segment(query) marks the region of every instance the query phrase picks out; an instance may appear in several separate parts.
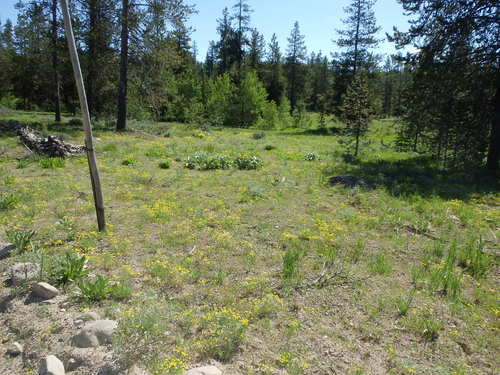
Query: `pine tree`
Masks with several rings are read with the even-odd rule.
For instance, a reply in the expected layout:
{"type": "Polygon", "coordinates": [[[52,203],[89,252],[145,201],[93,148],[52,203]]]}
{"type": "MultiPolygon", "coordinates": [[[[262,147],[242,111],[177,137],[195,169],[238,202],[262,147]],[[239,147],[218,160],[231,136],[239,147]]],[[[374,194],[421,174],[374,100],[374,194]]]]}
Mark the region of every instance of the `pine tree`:
{"type": "Polygon", "coordinates": [[[352,0],[350,6],[343,8],[348,17],[342,21],[346,25],[346,29],[336,31],[340,36],[336,42],[339,47],[345,49],[341,56],[346,62],[354,76],[359,69],[365,67],[371,62],[372,58],[370,51],[378,45],[378,40],[375,35],[381,30],[376,24],[375,15],[373,9],[376,0],[352,0]]]}
{"type": "Polygon", "coordinates": [[[285,92],[286,86],[286,82],[283,71],[283,61],[281,52],[277,38],[274,33],[268,47],[269,50],[266,64],[267,68],[265,81],[268,94],[268,99],[277,103],[281,103],[281,100],[285,92]]]}
{"type": "Polygon", "coordinates": [[[286,61],[288,86],[288,96],[290,100],[292,111],[296,108],[299,102],[302,98],[305,86],[305,74],[304,65],[306,58],[305,36],[300,33],[299,23],[296,21],[288,39],[288,45],[286,61]]]}
{"type": "Polygon", "coordinates": [[[359,145],[361,136],[365,134],[368,130],[370,119],[369,96],[367,80],[363,73],[357,73],[348,88],[343,100],[342,111],[342,118],[346,125],[346,132],[355,138],[355,151],[354,155],[357,156],[359,151],[359,145]]]}
{"type": "Polygon", "coordinates": [[[249,43],[249,50],[247,56],[247,65],[258,73],[259,77],[262,77],[262,69],[261,65],[265,52],[265,43],[264,36],[259,33],[257,29],[252,29],[251,36],[249,43]]]}
{"type": "Polygon", "coordinates": [[[412,43],[419,46],[419,52],[411,56],[407,61],[415,72],[410,89],[407,92],[405,123],[400,140],[407,143],[411,139],[421,147],[430,151],[446,165],[456,166],[473,164],[478,165],[485,163],[490,170],[500,170],[500,69],[498,55],[498,3],[492,0],[466,0],[457,2],[452,0],[433,1],[429,0],[401,0],[403,7],[412,17],[410,31],[401,34],[397,29],[392,37],[399,47],[412,43]],[[416,107],[426,111],[420,115],[425,116],[427,121],[423,122],[416,112],[416,107]]]}

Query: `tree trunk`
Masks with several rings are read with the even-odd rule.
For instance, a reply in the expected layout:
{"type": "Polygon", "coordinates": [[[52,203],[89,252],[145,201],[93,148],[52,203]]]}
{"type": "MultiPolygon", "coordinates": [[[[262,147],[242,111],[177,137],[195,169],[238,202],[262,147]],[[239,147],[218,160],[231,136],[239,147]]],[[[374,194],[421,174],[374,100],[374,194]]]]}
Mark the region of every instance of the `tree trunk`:
{"type": "Polygon", "coordinates": [[[494,112],[491,129],[489,147],[487,161],[487,168],[494,171],[498,171],[500,168],[500,102],[500,72],[497,72],[497,86],[495,95],[494,100],[494,112]]]}
{"type": "Polygon", "coordinates": [[[54,99],[54,103],[55,121],[60,123],[61,119],[61,107],[60,84],[60,78],[58,70],[57,40],[57,0],[52,0],[51,9],[52,20],[51,24],[52,54],[52,61],[53,75],[55,87],[54,99]]]}
{"type": "Polygon", "coordinates": [[[127,99],[128,77],[128,43],[129,33],[128,29],[129,11],[129,0],[122,0],[121,32],[120,70],[120,75],[118,91],[118,110],[116,128],[117,131],[123,131],[126,129],[127,109],[127,99]]]}

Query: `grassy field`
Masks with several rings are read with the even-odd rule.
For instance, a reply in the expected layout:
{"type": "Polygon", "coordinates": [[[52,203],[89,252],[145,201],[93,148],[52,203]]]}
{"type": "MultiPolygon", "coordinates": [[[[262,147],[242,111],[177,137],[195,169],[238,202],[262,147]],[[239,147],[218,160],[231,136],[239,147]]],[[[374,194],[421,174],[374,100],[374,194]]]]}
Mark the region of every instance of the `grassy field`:
{"type": "MultiPolygon", "coordinates": [[[[470,170],[468,175],[442,171],[424,156],[394,151],[394,120],[376,121],[362,145],[360,162],[346,163],[344,141],[337,126],[326,133],[305,130],[263,131],[235,129],[203,130],[179,124],[133,123],[134,131],[118,134],[101,126],[95,131],[97,155],[102,177],[108,224],[107,233],[97,233],[86,158],[47,159],[31,156],[12,133],[0,134],[0,242],[17,239],[20,249],[12,261],[43,262],[43,277],[53,282],[59,276],[54,270],[68,251],[76,259],[85,255],[91,274],[102,276],[100,283],[88,275],[75,276],[75,282],[62,283],[67,294],[73,296],[67,312],[92,309],[119,321],[119,334],[113,347],[123,364],[144,363],[153,374],[180,374],[193,365],[216,361],[225,374],[499,374],[499,295],[498,238],[500,227],[500,200],[498,180],[470,170]],[[362,178],[376,189],[345,188],[328,184],[328,177],[347,174],[362,178]],[[29,242],[31,229],[37,232],[29,242]]],[[[77,126],[51,125],[44,114],[15,113],[5,116],[23,121],[40,121],[44,130],[63,135],[67,141],[82,144],[82,133],[77,126]]],[[[50,345],[40,330],[26,327],[15,335],[26,336],[48,353],[50,345]]],[[[24,370],[28,373],[34,364],[27,361],[24,370]]]]}

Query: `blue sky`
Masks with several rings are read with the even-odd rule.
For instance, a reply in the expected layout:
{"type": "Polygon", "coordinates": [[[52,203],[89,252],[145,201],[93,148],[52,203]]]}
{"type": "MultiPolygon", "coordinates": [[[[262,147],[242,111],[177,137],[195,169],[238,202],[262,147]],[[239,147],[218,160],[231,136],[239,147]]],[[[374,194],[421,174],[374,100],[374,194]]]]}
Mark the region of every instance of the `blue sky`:
{"type": "MultiPolygon", "coordinates": [[[[342,28],[341,20],[344,16],[343,7],[348,4],[351,0],[248,0],[254,11],[251,17],[251,25],[263,33],[268,43],[273,33],[277,34],[282,50],[286,49],[287,39],[294,22],[298,20],[302,32],[306,37],[308,52],[321,50],[326,53],[334,52],[336,48],[332,42],[336,29],[342,28]]],[[[231,7],[235,0],[190,0],[197,5],[198,14],[192,16],[191,23],[196,30],[193,34],[193,38],[196,42],[199,52],[198,59],[204,59],[209,41],[217,39],[216,28],[216,19],[221,16],[222,10],[225,6],[231,7]]],[[[394,25],[403,31],[408,28],[407,19],[403,14],[402,6],[395,0],[378,0],[375,9],[378,24],[382,27],[380,38],[385,38],[385,32],[391,32],[394,25]]],[[[14,5],[18,0],[0,0],[0,19],[3,23],[7,17],[15,20],[16,12],[14,5]]],[[[391,43],[384,41],[379,45],[379,53],[386,54],[394,53],[395,49],[391,43]]]]}

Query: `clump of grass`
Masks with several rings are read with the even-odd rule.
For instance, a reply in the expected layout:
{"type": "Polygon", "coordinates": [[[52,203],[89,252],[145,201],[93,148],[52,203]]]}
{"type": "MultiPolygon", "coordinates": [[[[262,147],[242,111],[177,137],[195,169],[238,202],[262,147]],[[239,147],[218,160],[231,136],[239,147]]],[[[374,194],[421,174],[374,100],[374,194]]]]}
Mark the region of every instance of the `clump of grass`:
{"type": "Polygon", "coordinates": [[[366,244],[364,240],[360,239],[359,240],[358,239],[349,253],[348,256],[352,263],[358,263],[363,255],[365,250],[366,244]]]}
{"type": "Polygon", "coordinates": [[[276,147],[272,145],[266,145],[264,148],[264,150],[269,151],[276,149],[276,147]]]}
{"type": "Polygon", "coordinates": [[[369,268],[372,273],[382,275],[390,274],[392,271],[392,266],[390,262],[384,253],[376,253],[372,258],[369,264],[369,268]]]}
{"type": "Polygon", "coordinates": [[[40,159],[39,163],[42,168],[46,169],[50,169],[63,168],[65,165],[65,159],[58,157],[51,157],[49,158],[44,158],[40,159]]]}
{"type": "Polygon", "coordinates": [[[75,118],[73,119],[71,119],[66,123],[70,126],[82,126],[82,120],[75,118]]]}
{"type": "Polygon", "coordinates": [[[485,243],[481,238],[478,239],[472,239],[457,251],[457,258],[458,264],[464,268],[466,272],[476,278],[484,277],[493,265],[492,256],[484,251],[485,243]]]}
{"type": "Polygon", "coordinates": [[[19,160],[18,160],[16,168],[18,169],[22,169],[26,168],[29,164],[28,160],[26,159],[21,159],[19,160]]]}
{"type": "Polygon", "coordinates": [[[414,292],[411,292],[408,296],[404,297],[399,297],[395,299],[395,304],[397,308],[399,317],[400,316],[406,316],[408,313],[411,307],[413,300],[414,296],[414,292]]]}
{"type": "Polygon", "coordinates": [[[456,246],[454,243],[449,250],[445,261],[433,266],[429,274],[431,288],[440,292],[443,294],[454,298],[459,296],[461,291],[461,275],[455,270],[456,252],[456,246]]]}
{"type": "Polygon", "coordinates": [[[23,252],[27,250],[31,246],[32,248],[32,240],[36,233],[36,232],[32,230],[29,231],[13,229],[8,231],[7,229],[6,234],[8,241],[12,243],[16,248],[19,252],[23,252]]]}
{"type": "Polygon", "coordinates": [[[126,159],[121,162],[121,164],[125,166],[134,165],[137,163],[137,159],[130,157],[126,159]]]}
{"type": "Polygon", "coordinates": [[[0,210],[6,210],[15,208],[21,201],[20,197],[14,194],[4,194],[0,195],[0,210]]]}
{"type": "Polygon", "coordinates": [[[282,277],[286,280],[290,281],[296,279],[298,279],[299,275],[299,264],[304,254],[304,249],[294,246],[288,248],[283,256],[283,260],[282,277]]]}
{"type": "Polygon", "coordinates": [[[169,169],[170,167],[170,162],[168,161],[162,161],[164,162],[160,162],[158,166],[162,169],[169,169]]]}
{"type": "Polygon", "coordinates": [[[50,278],[58,285],[64,285],[72,283],[88,275],[88,271],[86,267],[87,258],[83,255],[81,255],[74,251],[67,251],[64,255],[57,258],[49,271],[50,278]]]}
{"type": "Polygon", "coordinates": [[[104,152],[113,152],[117,151],[117,145],[113,143],[108,144],[105,145],[100,149],[104,152]]]}
{"type": "Polygon", "coordinates": [[[420,336],[424,341],[428,342],[432,342],[437,340],[439,336],[439,331],[443,329],[443,324],[437,319],[429,313],[425,312],[417,317],[410,323],[410,325],[414,332],[420,336]]]}

